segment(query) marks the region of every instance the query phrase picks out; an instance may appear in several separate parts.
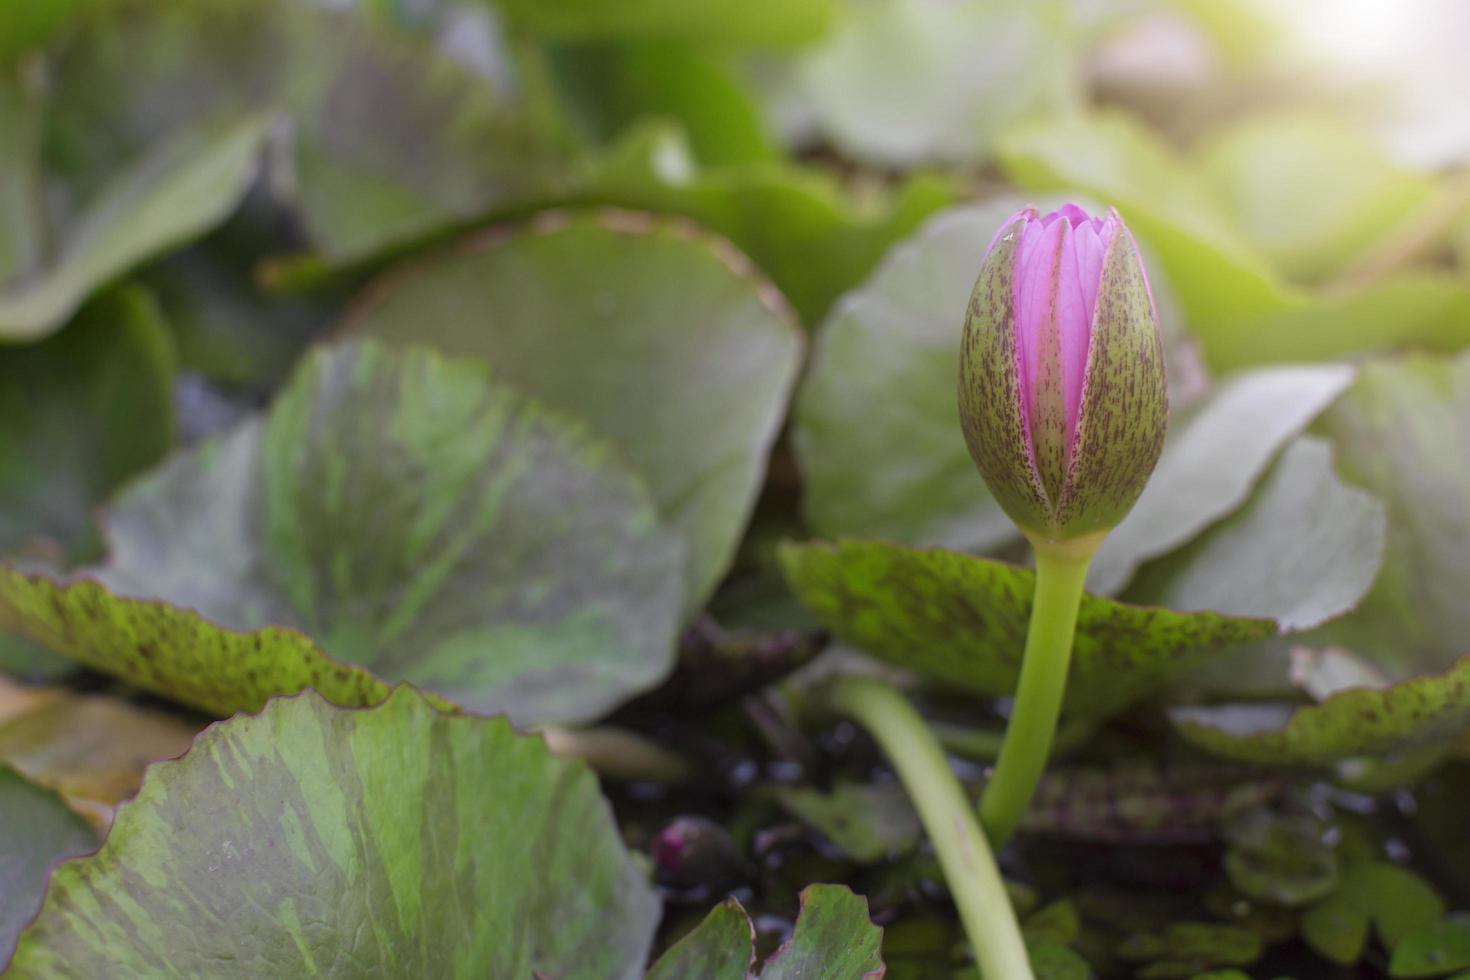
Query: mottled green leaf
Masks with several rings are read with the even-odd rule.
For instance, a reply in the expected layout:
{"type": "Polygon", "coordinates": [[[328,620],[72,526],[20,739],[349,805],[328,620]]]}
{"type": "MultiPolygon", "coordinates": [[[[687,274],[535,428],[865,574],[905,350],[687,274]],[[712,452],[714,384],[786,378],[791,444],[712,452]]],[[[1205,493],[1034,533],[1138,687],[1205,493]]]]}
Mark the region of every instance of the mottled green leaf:
{"type": "Polygon", "coordinates": [[[839,780],[829,793],[808,787],[786,786],[775,788],[776,798],[784,809],[813,827],[855,861],[873,863],[914,848],[922,838],[922,827],[902,785],[895,782],[869,784],[839,780]]]}
{"type": "Polygon", "coordinates": [[[1075,96],[1072,81],[1078,36],[1065,5],[1014,0],[937,3],[927,0],[895,0],[885,3],[851,4],[839,26],[824,42],[804,55],[799,67],[799,91],[809,105],[816,126],[845,156],[888,169],[935,162],[972,165],[983,160],[997,135],[1012,122],[1067,106],[1075,96]]]}
{"type": "Polygon", "coordinates": [[[20,938],[10,975],[19,978],[70,976],[210,976],[223,970],[233,977],[531,977],[535,972],[568,980],[640,977],[658,916],[658,901],[623,845],[595,779],[583,764],[551,757],[540,738],[517,736],[505,720],[446,716],[410,690],[400,689],[382,706],[364,711],[334,708],[313,694],[272,701],[260,715],[240,717],[207,730],[183,759],[151,767],[137,799],[120,810],[111,835],[97,855],[59,868],[39,916],[20,938]]]}
{"type": "Polygon", "coordinates": [[[1314,705],[1259,703],[1177,707],[1170,712],[1170,719],[1188,741],[1226,758],[1275,765],[1328,764],[1353,757],[1384,754],[1442,742],[1470,727],[1470,659],[1467,655],[1443,673],[1419,675],[1382,689],[1357,688],[1341,691],[1314,705]]]}
{"type": "Polygon", "coordinates": [[[988,242],[1002,222],[1022,205],[1021,199],[1006,197],[980,206],[947,212],[890,253],[871,279],[843,298],[819,331],[794,413],[794,443],[804,477],[803,508],[813,530],[826,536],[871,535],[909,544],[984,549],[1017,537],[1017,530],[985,489],[961,437],[956,404],[956,384],[964,313],[988,242]]]}
{"type": "Polygon", "coordinates": [[[1337,271],[1411,211],[1427,202],[1433,192],[1429,180],[1398,168],[1384,156],[1377,141],[1326,114],[1299,111],[1249,118],[1211,139],[1200,153],[1199,170],[1206,188],[1245,236],[1289,276],[1300,279],[1317,280],[1337,271]]]}
{"type": "Polygon", "coordinates": [[[479,365],[449,361],[420,348],[395,353],[377,345],[343,345],[310,357],[266,416],[182,456],[128,489],[105,518],[112,556],[99,576],[114,591],[194,609],[224,628],[243,631],[271,625],[299,628],[332,656],[441,693],[467,708],[541,722],[592,718],[662,678],[671,664],[679,604],[680,548],[660,523],[640,483],[622,469],[607,445],[505,386],[491,383],[479,365]]]}
{"type": "Polygon", "coordinates": [[[40,907],[52,865],[61,860],[94,850],[98,839],[81,817],[71,811],[55,793],[28,782],[12,770],[0,764],[0,811],[5,817],[0,826],[0,968],[9,957],[18,934],[40,907]]]}
{"type": "Polygon", "coordinates": [[[611,6],[600,0],[559,0],[553,4],[536,0],[484,0],[493,3],[513,27],[549,38],[568,40],[612,40],[672,39],[736,45],[781,45],[805,43],[822,34],[836,14],[836,0],[745,0],[739,4],[722,0],[626,0],[611,6]]]}
{"type": "Polygon", "coordinates": [[[1272,618],[1290,631],[1307,630],[1357,607],[1374,583],[1383,559],[1387,521],[1384,506],[1366,492],[1343,483],[1333,471],[1331,445],[1305,436],[1290,444],[1247,505],[1171,556],[1148,567],[1128,595],[1129,599],[1180,609],[1208,609],[1233,615],[1272,618]]]}
{"type": "Polygon", "coordinates": [[[883,930],[870,922],[867,901],[844,886],[815,884],[804,889],[800,897],[801,907],[792,936],[768,958],[760,971],[746,972],[755,960],[755,932],[741,904],[732,898],[714,909],[701,924],[661,957],[648,975],[648,980],[691,980],[696,977],[712,980],[802,980],[879,980],[885,971],[880,954],[883,930]]]}
{"type": "Polygon", "coordinates": [[[172,392],[173,355],[168,336],[151,296],[138,287],[125,287],[97,298],[65,331],[36,345],[0,348],[0,555],[50,541],[59,557],[85,550],[94,543],[93,511],[123,481],[159,461],[168,450],[173,434],[172,392]]]}
{"type": "Polygon", "coordinates": [[[179,131],[124,167],[114,162],[112,177],[52,236],[56,242],[54,253],[42,268],[0,290],[0,339],[25,340],[40,338],[55,330],[82,304],[92,290],[140,262],[192,238],[222,221],[235,207],[252,180],[270,119],[254,115],[222,125],[210,124],[179,131]]]}
{"type": "Polygon", "coordinates": [[[1398,978],[1440,977],[1455,971],[1470,968],[1470,914],[1461,913],[1449,916],[1427,929],[1409,934],[1393,947],[1389,970],[1390,976],[1398,978]]]}
{"type": "Polygon", "coordinates": [[[1417,356],[1365,366],[1357,383],[1323,419],[1322,430],[1335,442],[1340,470],[1386,503],[1389,509],[1388,548],[1381,576],[1359,612],[1330,626],[1326,639],[1367,655],[1397,679],[1422,670],[1440,670],[1466,650],[1470,629],[1470,608],[1463,585],[1470,573],[1470,356],[1446,360],[1417,356]]]}
{"type": "Polygon", "coordinates": [[[778,432],[799,362],[802,340],[772,288],[754,274],[746,258],[684,225],[631,214],[603,212],[584,216],[546,215],[522,235],[493,234],[395,275],[367,295],[347,324],[352,334],[397,343],[426,343],[452,354],[484,358],[496,374],[559,409],[581,417],[597,433],[610,439],[642,475],[663,515],[686,542],[685,615],[695,613],[728,567],[761,485],[768,451],[778,432]]]}
{"type": "Polygon", "coordinates": [[[336,704],[355,708],[381,702],[390,688],[366,669],[329,659],[309,638],[295,631],[271,627],[252,632],[229,631],[204,620],[198,613],[162,602],[118,597],[97,582],[84,580],[62,585],[40,575],[29,576],[0,565],[0,629],[12,631],[82,663],[179,702],[221,716],[260,709],[270,697],[311,687],[336,704]]]}
{"type": "MultiPolygon", "coordinates": [[[[849,541],[832,544],[819,542],[783,545],[781,558],[788,580],[802,602],[841,638],[872,655],[945,683],[995,697],[1012,694],[1018,676],[1034,587],[1034,572],[1001,563],[938,549],[919,550],[878,542],[849,541]]],[[[1084,596],[1080,609],[1065,707],[1077,716],[1098,717],[1111,714],[1195,666],[1221,648],[1271,635],[1277,629],[1273,621],[1134,606],[1095,596],[1084,596]]]]}
{"type": "Polygon", "coordinates": [[[1332,364],[1264,369],[1231,378],[1201,404],[1173,417],[1161,459],[1133,510],[1102,542],[1088,576],[1089,588],[1108,595],[1121,590],[1141,563],[1177,548],[1243,504],[1277,452],[1344,391],[1354,376],[1350,368],[1332,364]]]}

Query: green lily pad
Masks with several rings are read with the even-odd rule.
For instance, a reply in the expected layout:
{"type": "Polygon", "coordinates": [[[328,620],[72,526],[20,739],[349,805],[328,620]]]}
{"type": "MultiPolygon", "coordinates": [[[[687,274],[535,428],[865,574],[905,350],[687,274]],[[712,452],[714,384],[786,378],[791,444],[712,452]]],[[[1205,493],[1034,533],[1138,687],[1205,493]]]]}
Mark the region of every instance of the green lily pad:
{"type": "Polygon", "coordinates": [[[932,220],[918,234],[892,250],[872,277],[842,300],[817,334],[808,372],[795,403],[793,440],[804,477],[803,508],[814,532],[833,537],[854,534],[878,536],[902,543],[983,550],[1018,537],[1013,524],[985,490],[960,434],[956,404],[962,319],[983,253],[996,230],[1024,202],[1008,196],[979,206],[956,209],[932,220]]]}
{"type": "Polygon", "coordinates": [[[424,342],[452,355],[483,357],[494,371],[549,405],[585,419],[594,431],[615,443],[646,481],[663,515],[685,541],[685,614],[696,613],[728,567],[760,488],[769,450],[778,432],[800,360],[802,340],[775,291],[754,274],[747,259],[685,225],[627,213],[602,212],[588,215],[546,214],[523,235],[493,234],[396,274],[371,291],[347,322],[351,334],[399,344],[424,342]],[[596,371],[590,373],[577,351],[595,352],[596,371]]]}
{"type": "Polygon", "coordinates": [[[425,977],[432,976],[631,978],[640,976],[659,914],[658,900],[624,847],[592,773],[581,763],[554,758],[539,738],[518,736],[505,720],[444,716],[411,690],[400,689],[377,709],[336,709],[312,693],[273,701],[260,713],[210,727],[182,759],[152,766],[135,801],[120,809],[109,839],[95,856],[59,867],[38,917],[21,935],[10,970],[14,976],[216,975],[225,963],[231,976],[425,977]]]}
{"type": "Polygon", "coordinates": [[[1431,927],[1444,915],[1444,902],[1429,884],[1412,871],[1382,861],[1367,861],[1350,866],[1344,873],[1338,888],[1324,900],[1308,909],[1301,919],[1302,938],[1319,954],[1337,963],[1348,965],[1358,962],[1365,953],[1370,924],[1388,950],[1394,950],[1404,939],[1431,927]]]}
{"type": "Polygon", "coordinates": [[[819,130],[846,156],[887,170],[935,162],[972,165],[983,160],[996,137],[1012,122],[1071,105],[1077,34],[1062,6],[1016,2],[899,0],[850,6],[835,32],[803,56],[798,72],[799,88],[819,130]]]}
{"type": "Polygon", "coordinates": [[[1331,446],[1320,439],[1302,437],[1288,447],[1247,505],[1171,556],[1148,567],[1128,598],[1178,609],[1208,609],[1234,615],[1273,618],[1290,632],[1309,629],[1356,608],[1372,587],[1382,564],[1387,528],[1386,508],[1368,493],[1342,482],[1333,471],[1331,446]]]}
{"type": "Polygon", "coordinates": [[[1271,765],[1325,765],[1360,756],[1380,755],[1440,743],[1470,727],[1470,656],[1463,657],[1443,673],[1420,675],[1382,689],[1356,688],[1335,693],[1316,705],[1256,703],[1176,707],[1169,717],[1177,730],[1191,743],[1225,758],[1271,765]]]}
{"type": "MultiPolygon", "coordinates": [[[[878,542],[850,541],[783,545],[780,555],[782,566],[797,597],[837,636],[874,656],[932,679],[985,695],[1004,696],[1014,692],[1029,618],[1035,573],[1014,566],[939,549],[914,549],[878,542]]],[[[1134,606],[1095,596],[1083,596],[1064,707],[1074,715],[1095,718],[1110,715],[1199,664],[1219,649],[1275,634],[1274,621],[1134,606]]]]}
{"type": "Polygon", "coordinates": [[[1390,977],[1401,978],[1440,977],[1452,972],[1470,968],[1470,914],[1461,913],[1449,916],[1427,929],[1406,936],[1394,946],[1389,967],[1390,977]]]}
{"type": "Polygon", "coordinates": [[[540,722],[591,719],[663,678],[672,662],[679,604],[680,548],[660,523],[640,483],[624,471],[605,444],[504,386],[492,384],[478,365],[451,362],[421,348],[397,352],[369,344],[340,346],[309,357],[267,415],[169,463],[121,495],[104,520],[112,556],[98,577],[115,592],[193,609],[225,629],[245,631],[271,625],[299,628],[334,657],[438,692],[470,710],[509,713],[519,721],[540,722]]]}
{"type": "Polygon", "coordinates": [[[253,179],[270,118],[254,115],[223,125],[200,126],[178,132],[111,177],[65,226],[53,233],[59,244],[55,256],[41,268],[0,291],[0,340],[34,340],[53,332],[82,304],[92,290],[140,262],[196,236],[219,223],[233,211],[253,179]]]}
{"type": "Polygon", "coordinates": [[[718,43],[724,45],[787,45],[804,43],[822,35],[837,12],[836,0],[751,0],[738,4],[665,0],[627,0],[612,7],[598,0],[560,0],[552,5],[535,0],[485,0],[492,3],[512,26],[549,39],[586,41],[663,39],[718,43]]]}
{"type": "Polygon", "coordinates": [[[1341,365],[1312,365],[1261,369],[1229,379],[1205,402],[1172,419],[1162,458],[1132,511],[1102,542],[1088,575],[1088,588],[1106,594],[1118,593],[1142,563],[1177,548],[1242,505],[1279,450],[1333,402],[1352,383],[1353,370],[1341,365]]]}
{"type": "Polygon", "coordinates": [[[922,826],[902,784],[894,782],[870,784],[839,780],[830,792],[799,786],[783,786],[775,788],[776,799],[785,810],[813,827],[854,860],[863,863],[873,863],[916,848],[923,835],[922,826]]]}
{"type": "Polygon", "coordinates": [[[1211,139],[1200,155],[1199,170],[1206,187],[1247,238],[1291,278],[1320,280],[1338,271],[1403,216],[1427,202],[1432,194],[1431,181],[1395,167],[1372,138],[1325,114],[1297,111],[1247,119],[1211,139]]]}
{"type": "Polygon", "coordinates": [[[801,908],[792,936],[768,959],[758,973],[751,970],[756,958],[754,946],[755,932],[742,906],[733,897],[715,908],[704,921],[660,958],[648,975],[648,980],[684,980],[696,977],[711,980],[744,980],[748,977],[773,980],[879,980],[885,970],[880,954],[883,931],[869,920],[867,901],[842,885],[810,885],[801,894],[801,908]]]}
{"type": "Polygon", "coordinates": [[[57,794],[31,783],[9,768],[0,764],[0,810],[6,817],[0,828],[0,966],[8,959],[19,934],[40,907],[52,865],[62,860],[96,850],[97,837],[82,818],[68,808],[57,794]]]}
{"type": "Polygon", "coordinates": [[[172,382],[173,354],[168,334],[150,294],[138,287],[124,287],[100,296],[63,332],[40,343],[23,347],[0,347],[0,555],[46,541],[56,543],[64,555],[94,548],[93,510],[125,480],[154,464],[167,453],[173,434],[172,382]]]}
{"type": "Polygon", "coordinates": [[[296,631],[271,627],[252,632],[231,631],[210,623],[195,612],[157,601],[119,597],[94,580],[60,583],[0,565],[0,629],[9,630],[54,651],[176,701],[221,716],[261,709],[270,697],[313,688],[338,706],[361,707],[382,702],[391,688],[366,669],[330,659],[309,638],[296,631]]]}
{"type": "Polygon", "coordinates": [[[1447,359],[1417,356],[1365,366],[1356,385],[1322,419],[1321,430],[1335,442],[1341,472],[1385,502],[1389,509],[1389,533],[1383,573],[1358,613],[1329,626],[1324,640],[1366,655],[1397,680],[1421,671],[1441,670],[1466,650],[1466,637],[1470,635],[1470,607],[1461,584],[1470,573],[1470,355],[1447,359]]]}

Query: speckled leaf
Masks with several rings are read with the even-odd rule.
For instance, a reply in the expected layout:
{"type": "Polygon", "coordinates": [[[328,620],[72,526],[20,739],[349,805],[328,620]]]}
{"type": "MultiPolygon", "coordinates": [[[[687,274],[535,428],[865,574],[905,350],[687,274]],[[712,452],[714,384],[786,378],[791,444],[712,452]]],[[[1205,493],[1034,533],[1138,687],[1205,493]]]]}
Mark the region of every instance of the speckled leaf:
{"type": "Polygon", "coordinates": [[[1241,505],[1280,448],[1325,409],[1350,384],[1354,372],[1345,366],[1316,365],[1264,369],[1232,378],[1201,405],[1172,420],[1161,460],[1132,511],[1102,542],[1087,578],[1090,590],[1113,595],[1127,583],[1142,562],[1177,548],[1241,505]]]}
{"type": "MultiPolygon", "coordinates": [[[[0,719],[0,763],[9,765],[35,783],[60,793],[69,805],[105,835],[116,806],[136,792],[146,766],[152,762],[181,755],[188,749],[198,725],[190,725],[171,714],[100,695],[74,695],[60,688],[43,689],[28,710],[0,719]]],[[[9,684],[0,677],[0,695],[9,684]]]]}
{"type": "Polygon", "coordinates": [[[1359,612],[1330,626],[1325,640],[1367,655],[1396,679],[1442,668],[1465,651],[1470,633],[1470,604],[1465,601],[1464,583],[1470,575],[1470,355],[1446,360],[1417,356],[1365,366],[1357,383],[1323,419],[1322,430],[1335,442],[1340,470],[1386,503],[1389,509],[1388,548],[1381,576],[1359,612]]]}
{"type": "MultiPolygon", "coordinates": [[[[991,696],[1009,695],[1015,689],[1029,616],[1035,574],[1025,569],[940,549],[918,550],[877,542],[785,544],[780,557],[789,581],[801,601],[841,638],[873,655],[933,679],[991,696]]],[[[1076,716],[1107,716],[1206,660],[1212,651],[1274,634],[1277,625],[1271,621],[1134,606],[1094,596],[1083,597],[1065,707],[1076,716]]]]}
{"type": "MultiPolygon", "coordinates": [[[[814,531],[825,536],[870,535],[903,543],[983,550],[1017,537],[1017,530],[986,491],[960,435],[955,395],[964,313],[987,245],[1002,222],[1025,202],[1008,196],[979,206],[956,209],[933,219],[919,233],[891,251],[867,282],[843,298],[819,331],[794,411],[794,443],[804,477],[803,508],[814,531]]],[[[1060,205],[1061,201],[1043,201],[1042,208],[1060,205]]]]}
{"type": "Polygon", "coordinates": [[[662,955],[649,972],[647,980],[691,980],[696,977],[708,980],[746,980],[755,962],[755,930],[747,914],[737,899],[729,898],[713,909],[702,922],[662,955]]]}
{"type": "Polygon", "coordinates": [[[1286,630],[1307,630],[1357,607],[1372,586],[1381,566],[1387,530],[1385,508],[1368,493],[1343,483],[1334,473],[1330,444],[1303,436],[1288,447],[1247,505],[1176,553],[1147,567],[1127,598],[1177,609],[1208,609],[1234,615],[1274,618],[1286,630]]]}
{"type": "Polygon", "coordinates": [[[95,299],[65,331],[41,343],[20,347],[0,347],[0,555],[49,542],[61,557],[93,545],[92,512],[121,482],[159,461],[168,450],[173,432],[172,396],[173,358],[168,335],[151,296],[137,287],[123,287],[95,299]]]}
{"type": "Polygon", "coordinates": [[[9,768],[0,764],[0,814],[5,815],[0,825],[0,967],[9,957],[18,934],[39,908],[47,886],[50,868],[55,862],[94,850],[98,840],[87,824],[54,793],[31,783],[9,768]]]}
{"type": "Polygon", "coordinates": [[[621,212],[586,215],[547,214],[523,234],[493,233],[387,279],[358,308],[347,327],[353,334],[398,343],[427,343],[448,353],[485,358],[494,372],[556,408],[581,417],[597,433],[613,441],[646,481],[663,515],[686,542],[686,613],[697,611],[729,565],[762,481],[767,453],[779,429],[803,344],[777,293],[756,275],[745,257],[685,225],[621,212]],[[589,373],[577,351],[590,352],[598,369],[589,373]]]}
{"type": "Polygon", "coordinates": [[[222,221],[236,206],[253,178],[269,122],[268,117],[254,115],[223,125],[201,125],[172,134],[101,186],[66,226],[51,233],[59,242],[54,262],[0,291],[0,339],[25,340],[40,338],[60,327],[94,289],[137,263],[192,238],[222,221]]]}
{"type": "Polygon", "coordinates": [[[680,597],[678,544],[661,525],[640,483],[622,469],[607,445],[505,386],[491,383],[480,365],[448,361],[421,348],[395,352],[376,345],[344,345],[310,357],[266,416],[173,461],[123,494],[105,519],[112,555],[100,576],[116,592],[190,607],[226,629],[248,630],[270,625],[299,628],[331,656],[439,692],[472,711],[507,711],[520,721],[566,721],[594,717],[662,678],[671,664],[680,597]]]}
{"type": "Polygon", "coordinates": [[[262,713],[218,724],[202,734],[186,757],[151,768],[137,798],[122,809],[99,854],[58,868],[41,912],[19,940],[10,977],[216,976],[223,967],[232,977],[530,977],[536,972],[566,980],[640,977],[658,916],[658,900],[625,849],[591,772],[581,763],[553,758],[539,738],[518,736],[505,720],[444,716],[411,690],[401,689],[379,708],[339,710],[311,693],[271,702],[262,713]]]}
{"type": "Polygon", "coordinates": [[[1470,659],[1467,655],[1443,673],[1417,676],[1382,689],[1354,688],[1331,695],[1320,704],[1296,707],[1289,704],[1258,703],[1177,707],[1170,712],[1171,721],[1187,740],[1209,751],[1231,759],[1275,765],[1327,764],[1358,756],[1379,755],[1442,742],[1470,728],[1470,659]]]}
{"type": "Polygon", "coordinates": [[[222,716],[260,709],[270,697],[311,687],[338,705],[357,707],[378,703],[388,694],[389,686],[365,669],[329,659],[311,640],[298,632],[271,627],[251,633],[226,630],[205,620],[197,613],[156,601],[118,597],[93,580],[63,584],[0,565],[0,629],[12,631],[98,670],[193,707],[222,716]]]}

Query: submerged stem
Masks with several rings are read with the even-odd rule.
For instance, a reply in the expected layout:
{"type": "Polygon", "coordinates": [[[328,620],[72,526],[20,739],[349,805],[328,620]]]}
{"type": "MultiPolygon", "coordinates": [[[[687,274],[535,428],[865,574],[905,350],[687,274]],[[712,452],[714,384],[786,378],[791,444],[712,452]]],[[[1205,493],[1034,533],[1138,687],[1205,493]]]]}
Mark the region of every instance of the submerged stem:
{"type": "Polygon", "coordinates": [[[1071,542],[1061,547],[1052,542],[1034,541],[1036,560],[1035,593],[1016,697],[995,769],[980,801],[980,819],[994,847],[1008,840],[1031,801],[1050,753],[1067,679],[1077,615],[1087,571],[1096,548],[1095,541],[1071,542]]]}
{"type": "Polygon", "coordinates": [[[974,816],[974,812],[933,735],[907,700],[886,683],[870,678],[851,676],[838,679],[831,692],[832,707],[866,727],[887,755],[912,800],[937,855],[984,980],[1032,980],[1033,975],[1023,938],[997,865],[974,816]]]}

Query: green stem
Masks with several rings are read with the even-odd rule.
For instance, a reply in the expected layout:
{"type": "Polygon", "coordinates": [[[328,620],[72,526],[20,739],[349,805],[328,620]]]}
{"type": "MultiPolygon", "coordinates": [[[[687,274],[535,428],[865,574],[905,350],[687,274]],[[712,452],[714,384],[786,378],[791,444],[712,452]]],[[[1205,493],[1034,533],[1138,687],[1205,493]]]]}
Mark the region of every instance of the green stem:
{"type": "Polygon", "coordinates": [[[995,860],[974,817],[974,812],[932,733],[905,698],[887,684],[871,678],[852,676],[838,679],[830,693],[832,707],[866,727],[885,752],[913,802],[936,853],[983,977],[987,980],[1030,980],[1034,977],[1020,929],[995,860]]]}
{"type": "Polygon", "coordinates": [[[1101,538],[1061,543],[1035,540],[1036,570],[1034,599],[1016,696],[997,763],[980,801],[980,819],[993,846],[999,846],[1007,840],[1029,806],[1050,753],[1066,684],[1078,608],[1090,560],[1101,538]]]}

